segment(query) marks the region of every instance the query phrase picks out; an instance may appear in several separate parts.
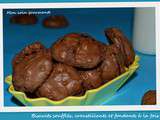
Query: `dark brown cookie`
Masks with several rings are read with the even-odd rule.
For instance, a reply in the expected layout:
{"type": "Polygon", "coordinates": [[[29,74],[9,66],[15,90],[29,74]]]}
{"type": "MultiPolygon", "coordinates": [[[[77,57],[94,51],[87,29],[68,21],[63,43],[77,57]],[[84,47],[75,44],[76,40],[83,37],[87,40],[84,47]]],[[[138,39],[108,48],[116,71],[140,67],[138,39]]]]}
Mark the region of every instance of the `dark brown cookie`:
{"type": "Polygon", "coordinates": [[[88,90],[97,88],[101,86],[103,82],[102,83],[101,73],[100,69],[94,69],[92,70],[80,71],[80,78],[81,76],[83,86],[85,90],[88,90]]]}
{"type": "Polygon", "coordinates": [[[102,60],[102,47],[101,47],[99,42],[94,39],[90,36],[85,34],[72,33],[66,35],[61,39],[56,42],[56,43],[52,45],[52,55],[54,59],[58,61],[66,64],[71,65],[75,67],[84,68],[92,68],[97,66],[102,60]]]}
{"type": "Polygon", "coordinates": [[[142,100],[141,104],[144,105],[155,105],[156,103],[156,90],[150,90],[146,92],[143,97],[142,100]]]}
{"type": "Polygon", "coordinates": [[[52,69],[52,60],[51,53],[47,50],[39,43],[35,43],[26,47],[18,54],[17,54],[13,60],[13,83],[15,90],[24,92],[33,93],[48,77],[52,69]]]}
{"type": "Polygon", "coordinates": [[[117,46],[118,45],[113,44],[105,47],[108,47],[106,49],[109,53],[110,54],[114,55],[116,59],[117,63],[119,67],[119,70],[120,74],[124,73],[125,71],[125,66],[126,68],[125,64],[126,66],[125,61],[125,57],[123,53],[121,51],[117,46]]]}
{"type": "Polygon", "coordinates": [[[125,35],[120,30],[116,28],[110,28],[105,30],[105,34],[111,44],[113,44],[117,45],[118,49],[119,47],[121,51],[124,55],[125,57],[125,62],[127,67],[131,64],[132,64],[135,58],[135,54],[134,50],[132,46],[125,35]]]}
{"type": "Polygon", "coordinates": [[[30,58],[40,52],[45,50],[46,49],[40,42],[36,42],[32,44],[27,46],[17,54],[16,55],[13,59],[12,62],[13,67],[18,64],[24,61],[25,60],[30,58]]]}
{"type": "Polygon", "coordinates": [[[34,15],[24,14],[22,15],[17,15],[13,16],[10,18],[10,22],[14,24],[28,25],[36,24],[38,20],[38,18],[34,15]]]}
{"type": "Polygon", "coordinates": [[[104,56],[104,60],[103,60],[102,64],[101,64],[99,69],[101,69],[101,75],[102,79],[105,83],[111,80],[121,74],[120,69],[120,65],[119,67],[118,61],[116,55],[115,55],[113,50],[113,46],[106,46],[106,51],[104,56]]]}
{"type": "Polygon", "coordinates": [[[43,26],[47,28],[63,28],[68,26],[69,24],[68,20],[63,16],[59,15],[54,15],[56,16],[50,16],[44,19],[43,22],[43,26]]]}
{"type": "Polygon", "coordinates": [[[44,83],[38,90],[37,92],[37,96],[42,97],[46,97],[52,100],[60,100],[65,98],[65,97],[74,95],[81,92],[82,88],[80,77],[77,70],[74,68],[70,66],[63,64],[54,64],[53,66],[53,70],[49,77],[44,83]]]}

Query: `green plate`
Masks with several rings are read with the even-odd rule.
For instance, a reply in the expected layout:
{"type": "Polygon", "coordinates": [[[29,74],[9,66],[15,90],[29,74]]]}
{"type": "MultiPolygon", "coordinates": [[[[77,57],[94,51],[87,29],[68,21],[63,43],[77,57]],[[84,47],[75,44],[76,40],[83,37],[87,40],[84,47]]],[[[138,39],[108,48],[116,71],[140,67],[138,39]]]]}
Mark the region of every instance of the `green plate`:
{"type": "Polygon", "coordinates": [[[88,90],[85,94],[84,96],[79,96],[81,97],[75,96],[70,96],[64,99],[59,101],[55,101],[45,98],[28,98],[25,94],[25,93],[14,90],[14,88],[12,84],[12,75],[6,77],[5,82],[10,85],[9,88],[9,92],[23,104],[27,106],[70,106],[95,105],[99,105],[101,104],[115,94],[116,91],[122,87],[122,86],[134,72],[138,69],[139,65],[139,57],[137,56],[136,55],[134,63],[131,65],[129,67],[126,71],[126,72],[117,77],[109,82],[96,89],[88,90]]]}

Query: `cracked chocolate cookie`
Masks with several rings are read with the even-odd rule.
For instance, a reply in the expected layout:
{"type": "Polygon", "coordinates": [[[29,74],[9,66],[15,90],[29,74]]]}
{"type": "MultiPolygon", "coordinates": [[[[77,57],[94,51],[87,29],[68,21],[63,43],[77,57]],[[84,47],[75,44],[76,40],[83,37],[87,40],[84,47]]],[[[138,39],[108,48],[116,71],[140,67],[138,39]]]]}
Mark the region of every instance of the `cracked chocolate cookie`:
{"type": "Polygon", "coordinates": [[[13,85],[15,89],[15,90],[24,92],[33,93],[48,77],[52,69],[52,59],[50,51],[44,48],[44,46],[38,42],[37,42],[25,47],[22,51],[15,56],[12,63],[13,63],[13,85]]]}
{"type": "Polygon", "coordinates": [[[58,61],[75,67],[84,68],[93,68],[97,66],[102,60],[103,56],[102,58],[103,49],[100,43],[87,34],[71,33],[72,34],[68,34],[63,37],[51,46],[52,54],[53,58],[58,61]]]}
{"type": "Polygon", "coordinates": [[[88,90],[97,88],[101,86],[103,82],[102,83],[101,73],[100,69],[95,69],[91,70],[87,70],[78,72],[80,73],[80,76],[82,80],[82,84],[85,90],[88,90]]]}
{"type": "Polygon", "coordinates": [[[127,67],[132,64],[135,58],[135,53],[133,48],[126,36],[122,33],[122,31],[116,28],[109,28],[105,30],[105,34],[111,44],[115,44],[119,49],[120,47],[121,52],[124,54],[125,58],[125,62],[127,67]]]}
{"type": "Polygon", "coordinates": [[[58,63],[53,65],[53,69],[52,72],[49,77],[40,88],[36,91],[38,97],[46,97],[52,100],[59,100],[63,99],[68,96],[71,96],[76,95],[76,94],[81,92],[82,90],[81,80],[77,70],[74,68],[70,66],[63,64],[58,63]]]}

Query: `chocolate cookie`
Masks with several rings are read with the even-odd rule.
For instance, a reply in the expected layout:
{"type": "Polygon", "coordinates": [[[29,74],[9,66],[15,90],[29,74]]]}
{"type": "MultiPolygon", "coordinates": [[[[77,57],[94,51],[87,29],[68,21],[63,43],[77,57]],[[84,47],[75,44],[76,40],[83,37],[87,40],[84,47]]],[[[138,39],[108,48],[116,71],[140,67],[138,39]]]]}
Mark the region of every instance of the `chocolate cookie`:
{"type": "Polygon", "coordinates": [[[34,15],[25,14],[21,15],[15,15],[10,18],[10,22],[14,24],[28,25],[36,24],[38,20],[38,18],[34,15]]]}
{"type": "Polygon", "coordinates": [[[50,16],[44,19],[43,22],[43,26],[47,28],[63,28],[68,26],[69,24],[67,19],[63,16],[59,15],[54,15],[56,16],[50,16]]]}
{"type": "Polygon", "coordinates": [[[142,100],[141,104],[144,105],[155,105],[156,103],[156,90],[150,90],[146,92],[143,97],[142,100]]]}
{"type": "Polygon", "coordinates": [[[12,62],[13,67],[18,64],[22,62],[24,61],[22,60],[28,59],[34,55],[36,54],[34,53],[38,53],[45,50],[46,49],[40,42],[36,42],[32,44],[27,46],[17,54],[16,55],[13,59],[12,62]]]}
{"type": "Polygon", "coordinates": [[[101,72],[100,69],[94,69],[92,70],[80,71],[80,78],[81,76],[83,86],[85,90],[88,90],[97,88],[101,86],[102,84],[101,72]]]}
{"type": "MultiPolygon", "coordinates": [[[[108,47],[106,49],[109,53],[110,54],[114,55],[116,59],[117,63],[119,67],[119,73],[121,74],[125,72],[125,66],[126,68],[125,60],[125,56],[121,51],[119,47],[116,46],[118,45],[113,44],[105,47],[108,47]]],[[[108,54],[107,52],[106,56],[108,54]]]]}
{"type": "Polygon", "coordinates": [[[121,55],[117,49],[115,45],[109,45],[111,46],[106,46],[106,51],[104,56],[104,60],[103,60],[102,64],[101,64],[99,69],[101,69],[101,77],[102,79],[105,83],[113,79],[122,73],[125,72],[125,66],[122,64],[124,64],[123,61],[123,56],[121,56],[121,55]]]}
{"type": "Polygon", "coordinates": [[[51,54],[48,50],[44,48],[44,46],[37,42],[26,47],[18,54],[17,54],[13,60],[13,83],[15,90],[24,92],[33,93],[48,77],[52,69],[52,59],[51,54]]]}
{"type": "Polygon", "coordinates": [[[111,44],[113,44],[118,45],[116,46],[120,48],[122,53],[124,54],[125,58],[125,62],[127,67],[131,64],[132,64],[135,58],[135,54],[134,50],[132,46],[129,42],[127,38],[119,29],[115,28],[110,28],[105,30],[105,34],[111,44]]]}
{"type": "Polygon", "coordinates": [[[46,97],[52,100],[60,100],[65,98],[65,97],[74,95],[78,93],[82,90],[81,80],[77,70],[74,68],[70,66],[63,64],[58,63],[60,64],[55,64],[54,63],[52,72],[49,77],[39,89],[38,88],[37,95],[39,97],[46,97]]]}
{"type": "Polygon", "coordinates": [[[102,51],[103,51],[101,46],[99,42],[94,39],[90,36],[85,34],[71,33],[72,34],[68,34],[63,37],[54,44],[53,43],[51,50],[52,48],[52,55],[54,59],[58,61],[75,67],[84,68],[93,68],[97,66],[102,60],[102,51]]]}

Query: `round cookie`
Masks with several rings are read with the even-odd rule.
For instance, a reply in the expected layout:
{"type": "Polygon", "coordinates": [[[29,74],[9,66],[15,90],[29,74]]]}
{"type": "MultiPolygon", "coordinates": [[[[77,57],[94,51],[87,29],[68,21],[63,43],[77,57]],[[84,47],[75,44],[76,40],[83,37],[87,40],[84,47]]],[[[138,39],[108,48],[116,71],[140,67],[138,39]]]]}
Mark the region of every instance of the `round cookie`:
{"type": "Polygon", "coordinates": [[[50,51],[49,51],[43,47],[44,46],[39,43],[35,43],[26,47],[18,54],[17,54],[13,60],[13,85],[15,89],[15,90],[29,93],[33,93],[48,77],[52,69],[52,59],[50,51]]]}
{"type": "Polygon", "coordinates": [[[156,90],[150,90],[146,92],[143,97],[142,100],[141,104],[144,105],[155,105],[156,103],[156,90]]]}
{"type": "Polygon", "coordinates": [[[81,76],[83,86],[85,90],[88,90],[97,88],[101,86],[102,84],[101,72],[100,69],[94,69],[92,70],[80,71],[80,78],[81,76]]]}
{"type": "Polygon", "coordinates": [[[53,65],[53,69],[52,72],[49,77],[40,88],[36,91],[38,97],[46,97],[52,100],[59,100],[63,99],[68,96],[76,95],[76,94],[81,92],[82,90],[81,80],[77,70],[74,68],[70,66],[63,64],[58,63],[53,65]]]}
{"type": "Polygon", "coordinates": [[[99,42],[94,39],[90,36],[85,34],[73,33],[69,34],[68,34],[63,37],[54,44],[53,44],[51,49],[52,51],[52,55],[54,59],[58,61],[75,67],[84,68],[93,68],[97,66],[102,60],[102,55],[103,49],[99,42]]]}
{"type": "Polygon", "coordinates": [[[54,15],[56,16],[50,16],[44,19],[43,22],[43,26],[47,28],[63,28],[68,26],[69,24],[67,19],[63,16],[59,15],[54,15]]]}
{"type": "Polygon", "coordinates": [[[45,50],[46,49],[40,42],[36,42],[32,44],[27,46],[17,54],[15,56],[12,61],[12,63],[13,67],[18,64],[22,62],[23,62],[23,60],[31,58],[31,57],[37,53],[38,53],[45,50]]]}
{"type": "Polygon", "coordinates": [[[117,48],[118,46],[123,54],[124,54],[125,58],[125,62],[127,67],[131,64],[132,64],[135,58],[135,53],[133,48],[126,36],[122,33],[122,31],[116,28],[110,28],[105,30],[105,34],[111,44],[113,44],[117,45],[117,48]]]}
{"type": "Polygon", "coordinates": [[[38,18],[34,15],[24,14],[20,15],[15,15],[10,18],[10,22],[14,24],[28,25],[36,24],[38,22],[38,18]]]}
{"type": "Polygon", "coordinates": [[[109,53],[115,56],[117,63],[119,67],[119,71],[121,75],[123,72],[124,74],[126,65],[125,62],[125,57],[123,53],[121,52],[120,48],[116,47],[118,46],[114,44],[110,45],[105,47],[107,47],[106,50],[108,50],[109,53]]]}
{"type": "Polygon", "coordinates": [[[106,46],[106,51],[104,57],[104,59],[102,63],[99,68],[100,70],[101,68],[101,77],[104,82],[105,83],[111,80],[116,77],[120,74],[120,67],[118,63],[117,58],[115,54],[112,53],[114,53],[113,50],[112,46],[106,46]]]}

